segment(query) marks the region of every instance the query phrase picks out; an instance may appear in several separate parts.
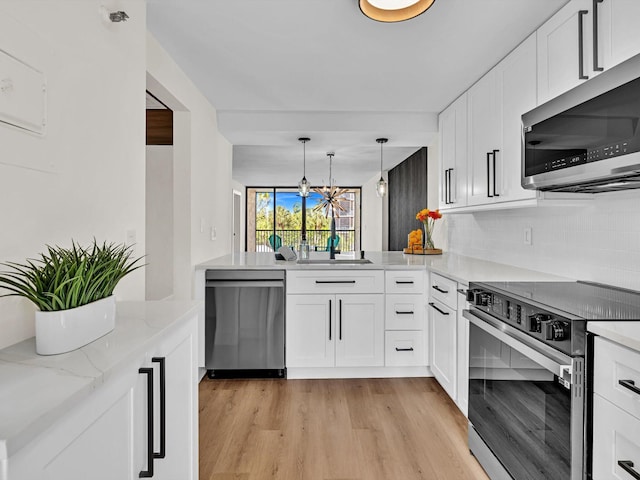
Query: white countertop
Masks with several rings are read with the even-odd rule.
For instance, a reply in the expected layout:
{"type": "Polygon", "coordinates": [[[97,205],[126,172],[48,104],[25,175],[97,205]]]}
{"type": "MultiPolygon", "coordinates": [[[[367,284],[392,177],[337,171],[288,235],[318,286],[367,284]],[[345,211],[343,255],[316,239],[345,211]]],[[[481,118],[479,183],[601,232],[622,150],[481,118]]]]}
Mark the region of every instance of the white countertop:
{"type": "MultiPolygon", "coordinates": [[[[276,260],[272,252],[247,252],[231,255],[227,255],[204,262],[196,266],[197,271],[212,269],[275,269],[294,270],[305,269],[309,270],[328,269],[380,269],[389,270],[412,269],[425,269],[435,272],[462,283],[467,283],[471,281],[561,281],[570,279],[549,274],[465,256],[449,253],[444,253],[440,255],[411,255],[400,252],[365,252],[365,257],[373,262],[371,264],[357,265],[299,265],[294,261],[289,262],[276,260]]],[[[328,258],[328,252],[312,252],[311,258],[328,258]]],[[[346,255],[337,255],[336,258],[350,258],[346,255]]]]}
{"type": "Polygon", "coordinates": [[[199,302],[123,302],[117,303],[116,326],[112,332],[77,350],[64,354],[49,356],[40,356],[35,353],[35,337],[1,350],[0,351],[0,461],[7,458],[34,439],[60,417],[68,412],[121,367],[127,367],[135,357],[144,353],[157,337],[176,327],[198,312],[199,302]]]}
{"type": "Polygon", "coordinates": [[[587,321],[587,330],[592,333],[596,334],[634,350],[640,351],[640,321],[611,322],[587,321]]]}

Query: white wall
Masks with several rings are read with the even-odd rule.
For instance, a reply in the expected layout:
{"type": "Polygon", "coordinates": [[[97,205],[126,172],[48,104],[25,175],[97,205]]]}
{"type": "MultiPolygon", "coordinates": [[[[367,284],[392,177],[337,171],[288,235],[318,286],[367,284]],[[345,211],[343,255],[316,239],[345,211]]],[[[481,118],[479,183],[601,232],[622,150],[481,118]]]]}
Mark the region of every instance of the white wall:
{"type": "MultiPolygon", "coordinates": [[[[144,254],[145,237],[144,187],[145,177],[144,119],[145,111],[145,4],[139,1],[118,0],[118,8],[126,11],[131,18],[126,23],[114,24],[104,21],[99,10],[101,4],[110,5],[110,1],[86,1],[59,0],[52,2],[25,0],[3,0],[0,4],[0,48],[43,71],[47,82],[47,130],[44,136],[31,134],[0,124],[0,224],[3,233],[0,237],[0,261],[23,261],[40,253],[46,244],[70,245],[71,238],[86,245],[95,237],[98,241],[125,242],[127,230],[135,231],[137,239],[136,255],[144,254]]],[[[0,348],[34,335],[33,308],[27,301],[11,297],[0,299],[0,348]]],[[[115,292],[118,299],[142,299],[144,295],[144,272],[140,269],[122,281],[115,292]]]]}
{"type": "Polygon", "coordinates": [[[181,228],[184,238],[175,238],[176,245],[184,245],[175,270],[174,298],[191,298],[193,290],[193,266],[206,260],[231,252],[231,233],[232,211],[231,178],[232,145],[218,132],[216,111],[151,34],[147,34],[147,84],[158,97],[174,110],[174,175],[184,175],[185,179],[173,178],[179,183],[174,192],[177,204],[174,209],[174,220],[181,228]],[[180,203],[185,196],[188,200],[188,208],[180,203]],[[215,229],[215,239],[211,238],[215,229]]]}
{"type": "Polygon", "coordinates": [[[640,290],[640,209],[640,195],[635,191],[611,194],[601,194],[581,207],[563,207],[533,208],[459,215],[449,215],[448,233],[450,250],[457,253],[560,275],[582,280],[592,281],[640,290]],[[523,245],[523,231],[525,227],[532,227],[532,246],[523,245]]]}
{"type": "Polygon", "coordinates": [[[233,191],[240,192],[241,194],[241,199],[240,232],[240,245],[241,251],[246,251],[246,189],[244,185],[234,180],[231,183],[232,190],[231,195],[233,195],[233,191]]]}
{"type": "Polygon", "coordinates": [[[170,298],[173,294],[174,264],[174,229],[173,214],[174,210],[173,181],[173,164],[174,150],[172,145],[148,145],[146,149],[146,236],[145,299],[150,300],[158,300],[170,298]]]}
{"type": "MultiPolygon", "coordinates": [[[[361,187],[361,249],[365,251],[382,251],[388,243],[388,239],[385,215],[388,213],[388,197],[381,198],[376,195],[376,184],[379,179],[379,175],[377,174],[361,187]]],[[[384,174],[386,180],[386,171],[384,174]]]]}

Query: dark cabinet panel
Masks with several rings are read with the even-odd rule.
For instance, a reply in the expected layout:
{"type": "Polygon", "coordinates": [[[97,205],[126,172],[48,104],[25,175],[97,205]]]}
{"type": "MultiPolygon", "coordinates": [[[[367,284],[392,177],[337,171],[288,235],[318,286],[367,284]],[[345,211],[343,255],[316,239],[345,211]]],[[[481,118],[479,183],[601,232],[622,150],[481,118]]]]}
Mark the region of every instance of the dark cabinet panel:
{"type": "Polygon", "coordinates": [[[409,232],[422,226],[415,217],[418,212],[427,207],[427,148],[423,147],[397,166],[389,171],[389,250],[394,251],[401,250],[407,246],[407,236],[409,232]]]}
{"type": "Polygon", "coordinates": [[[146,145],[173,145],[173,111],[166,109],[146,109],[146,145]]]}

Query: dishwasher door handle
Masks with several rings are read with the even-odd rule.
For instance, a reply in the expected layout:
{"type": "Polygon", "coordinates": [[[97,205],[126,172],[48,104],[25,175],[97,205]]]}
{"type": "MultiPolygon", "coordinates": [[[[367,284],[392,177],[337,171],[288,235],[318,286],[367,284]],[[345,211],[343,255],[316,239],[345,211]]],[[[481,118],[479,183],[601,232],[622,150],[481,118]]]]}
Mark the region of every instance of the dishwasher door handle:
{"type": "Polygon", "coordinates": [[[205,287],[216,287],[214,288],[222,287],[230,288],[247,287],[269,287],[284,288],[284,283],[280,280],[223,280],[219,281],[215,280],[207,280],[205,283],[205,287]]]}

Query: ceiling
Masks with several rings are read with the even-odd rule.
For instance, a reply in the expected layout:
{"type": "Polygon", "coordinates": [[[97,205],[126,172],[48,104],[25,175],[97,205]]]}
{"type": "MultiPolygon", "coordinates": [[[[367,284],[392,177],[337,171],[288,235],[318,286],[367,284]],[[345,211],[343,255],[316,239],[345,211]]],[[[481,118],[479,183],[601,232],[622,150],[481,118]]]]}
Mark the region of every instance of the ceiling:
{"type": "Polygon", "coordinates": [[[148,28],[217,110],[220,131],[233,145],[233,178],[246,185],[296,185],[302,173],[302,146],[297,139],[303,135],[312,139],[307,145],[307,178],[316,185],[328,176],[327,152],[334,152],[334,177],[339,185],[359,186],[380,174],[380,150],[375,138],[389,137],[384,147],[384,170],[395,166],[419,148],[431,144],[437,134],[437,114],[559,9],[568,0],[439,0],[423,15],[405,22],[389,24],[372,21],[359,12],[358,0],[147,0],[148,28]]]}

